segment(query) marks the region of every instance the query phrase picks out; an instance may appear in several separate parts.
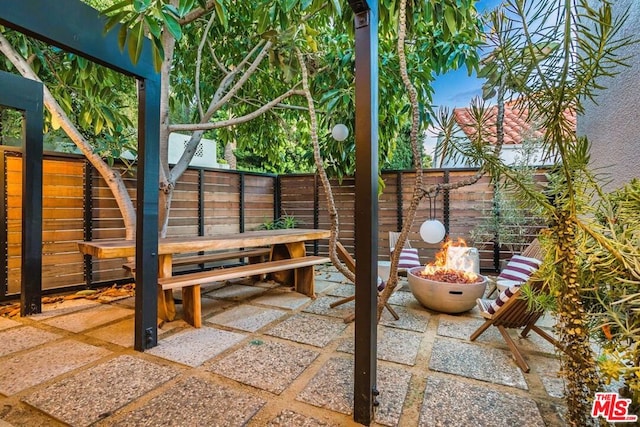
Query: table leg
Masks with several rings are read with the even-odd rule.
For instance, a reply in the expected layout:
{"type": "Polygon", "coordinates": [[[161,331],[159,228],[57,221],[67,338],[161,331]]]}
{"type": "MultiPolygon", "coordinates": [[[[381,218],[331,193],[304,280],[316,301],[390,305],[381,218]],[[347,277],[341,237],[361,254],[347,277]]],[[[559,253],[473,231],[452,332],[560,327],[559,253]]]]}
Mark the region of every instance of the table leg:
{"type": "MultiPolygon", "coordinates": [[[[175,304],[172,290],[164,290],[158,285],[158,317],[164,321],[171,321],[175,320],[176,312],[175,304]]],[[[172,254],[159,255],[159,266],[158,277],[170,277],[172,274],[172,254]]]]}
{"type": "MultiPolygon", "coordinates": [[[[272,279],[276,281],[293,287],[298,292],[311,297],[315,297],[314,286],[314,270],[313,266],[309,266],[291,270],[271,273],[272,279]]],[[[284,244],[277,244],[272,247],[271,254],[271,260],[286,259],[306,256],[306,251],[305,242],[292,242],[284,244]]]]}
{"type": "MultiPolygon", "coordinates": [[[[275,260],[288,259],[298,257],[306,256],[306,250],[304,242],[291,242],[293,243],[278,244],[272,245],[270,259],[275,260]]],[[[295,274],[293,270],[287,270],[278,272],[270,273],[272,279],[278,282],[291,286],[295,286],[295,274]]]]}

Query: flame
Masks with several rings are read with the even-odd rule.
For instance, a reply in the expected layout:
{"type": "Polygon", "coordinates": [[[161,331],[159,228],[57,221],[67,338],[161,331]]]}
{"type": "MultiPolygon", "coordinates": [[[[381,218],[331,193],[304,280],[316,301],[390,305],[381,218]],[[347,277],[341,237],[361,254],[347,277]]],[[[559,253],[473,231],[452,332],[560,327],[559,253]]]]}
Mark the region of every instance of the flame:
{"type": "Polygon", "coordinates": [[[465,252],[457,249],[451,249],[450,255],[450,248],[468,248],[465,240],[458,237],[457,241],[447,240],[440,251],[435,254],[435,261],[426,265],[423,271],[423,275],[432,275],[441,272],[451,273],[456,274],[462,278],[462,281],[469,283],[476,282],[479,276],[475,272],[471,271],[473,267],[473,262],[469,257],[459,256],[465,252]]]}

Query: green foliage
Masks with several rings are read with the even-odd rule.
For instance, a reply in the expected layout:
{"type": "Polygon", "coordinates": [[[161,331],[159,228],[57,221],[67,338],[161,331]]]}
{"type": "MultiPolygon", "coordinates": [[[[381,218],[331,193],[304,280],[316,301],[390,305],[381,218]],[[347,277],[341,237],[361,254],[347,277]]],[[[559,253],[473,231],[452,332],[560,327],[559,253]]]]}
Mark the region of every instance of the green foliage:
{"type": "MultiPolygon", "coordinates": [[[[482,209],[482,220],[471,231],[471,241],[479,243],[495,241],[502,247],[508,250],[513,254],[522,252],[532,239],[544,225],[539,215],[535,205],[530,203],[528,198],[523,199],[521,193],[508,188],[508,182],[495,182],[492,209],[482,209]]],[[[514,178],[526,185],[535,185],[534,176],[537,169],[533,166],[534,156],[538,149],[541,142],[537,139],[525,135],[520,148],[514,159],[511,169],[514,178]]]]}
{"type": "MultiPolygon", "coordinates": [[[[25,35],[7,30],[4,34],[12,45],[26,58],[30,58],[32,68],[47,86],[64,111],[82,134],[95,148],[111,162],[120,155],[123,150],[120,144],[124,142],[129,145],[136,118],[137,104],[134,79],[128,77],[76,55],[31,39],[25,35]]],[[[45,110],[45,133],[59,134],[61,124],[45,110]]],[[[0,65],[0,69],[11,71],[13,67],[6,59],[0,65]]]]}
{"type": "MultiPolygon", "coordinates": [[[[353,88],[353,17],[350,8],[342,9],[340,1],[286,0],[266,0],[230,3],[222,0],[214,2],[217,25],[212,25],[207,36],[207,47],[216,53],[216,61],[208,55],[201,56],[202,68],[209,71],[200,75],[200,97],[205,100],[212,96],[224,76],[220,66],[234,66],[262,39],[275,43],[269,54],[269,67],[263,67],[243,85],[242,91],[214,115],[212,121],[242,116],[287,90],[297,81],[297,63],[292,53],[294,44],[305,51],[314,93],[320,109],[320,142],[328,173],[339,177],[354,173],[355,145],[352,128],[350,138],[342,142],[333,141],[328,132],[339,121],[351,127],[354,119],[353,88]]],[[[422,97],[420,103],[422,128],[430,124],[431,85],[435,74],[465,66],[471,72],[476,66],[478,58],[476,51],[481,32],[481,24],[475,10],[475,0],[432,1],[411,3],[410,42],[407,47],[412,77],[422,97]]],[[[163,31],[169,31],[177,41],[171,80],[173,90],[170,101],[171,111],[183,111],[182,116],[196,119],[198,110],[194,104],[194,80],[197,49],[205,29],[204,21],[199,20],[180,30],[174,24],[203,5],[190,0],[180,0],[178,7],[172,7],[167,0],[124,0],[105,10],[111,16],[107,30],[119,21],[125,24],[120,31],[121,49],[128,48],[130,55],[135,61],[146,33],[151,38],[158,62],[163,52],[159,37],[163,31]]],[[[403,99],[396,50],[397,1],[387,1],[380,5],[380,102],[386,107],[380,109],[380,165],[391,156],[402,128],[410,123],[408,105],[403,99]]],[[[270,166],[262,169],[277,169],[288,144],[305,140],[299,129],[308,125],[303,110],[284,108],[273,114],[267,114],[235,128],[209,132],[208,136],[224,144],[230,140],[236,142],[240,153],[247,151],[260,154],[270,166]]],[[[311,166],[309,160],[300,167],[305,171],[311,166]]]]}
{"type": "Polygon", "coordinates": [[[23,137],[23,117],[21,112],[16,110],[0,106],[0,145],[21,146],[23,137]]]}
{"type": "MultiPolygon", "coordinates": [[[[470,73],[477,67],[478,59],[476,50],[481,40],[481,24],[475,8],[475,1],[429,1],[425,2],[410,2],[408,9],[408,41],[406,51],[410,77],[419,95],[420,133],[434,122],[431,108],[433,92],[432,84],[436,75],[465,66],[470,73]]],[[[352,125],[355,115],[353,88],[354,71],[353,66],[354,55],[352,38],[346,34],[324,33],[322,45],[326,47],[321,63],[327,64],[322,74],[313,76],[314,94],[318,94],[319,106],[326,112],[321,118],[320,127],[328,131],[337,123],[345,123],[350,129],[350,137],[341,142],[327,138],[322,140],[323,155],[327,162],[328,174],[339,177],[352,174],[354,170],[355,141],[352,125]]],[[[403,132],[411,124],[410,109],[399,73],[399,64],[396,51],[398,10],[397,2],[389,0],[380,4],[379,77],[379,98],[381,107],[379,111],[379,165],[387,164],[403,132]]]]}
{"type": "Polygon", "coordinates": [[[540,219],[525,207],[517,200],[517,196],[496,187],[494,197],[492,209],[482,211],[482,221],[472,229],[470,235],[471,241],[477,244],[495,241],[502,247],[514,254],[522,252],[539,230],[542,225],[540,219]]]}
{"type": "Polygon", "coordinates": [[[259,229],[266,230],[285,229],[289,229],[294,228],[298,225],[298,221],[294,216],[284,215],[274,220],[267,220],[262,224],[260,225],[259,229]]]}
{"type": "Polygon", "coordinates": [[[582,269],[585,282],[593,285],[587,291],[591,331],[603,349],[598,360],[601,371],[606,383],[619,380],[623,385],[620,393],[633,400],[637,412],[640,404],[640,223],[640,180],[634,179],[622,188],[609,194],[603,194],[595,211],[596,222],[591,225],[598,235],[585,237],[580,248],[583,255],[582,269]]]}
{"type": "MultiPolygon", "coordinates": [[[[384,164],[381,168],[381,170],[409,170],[413,169],[413,157],[410,139],[410,128],[404,128],[399,135],[397,139],[392,142],[389,147],[391,151],[384,164]]],[[[419,147],[421,154],[423,168],[430,168],[432,165],[432,160],[430,155],[424,153],[424,148],[421,144],[419,147]]]]}
{"type": "MultiPolygon", "coordinates": [[[[126,48],[131,59],[135,62],[139,60],[144,42],[148,39],[146,35],[151,34],[153,61],[158,71],[164,57],[164,49],[161,42],[162,31],[167,31],[178,41],[182,38],[183,32],[182,27],[179,21],[196,7],[196,0],[180,0],[177,7],[167,0],[123,0],[103,10],[109,18],[105,26],[105,32],[111,31],[117,24],[122,24],[118,31],[118,43],[122,52],[126,48]]],[[[221,24],[226,25],[227,12],[224,0],[214,1],[215,12],[221,24]]],[[[197,6],[206,7],[205,0],[197,0],[197,6]]]]}

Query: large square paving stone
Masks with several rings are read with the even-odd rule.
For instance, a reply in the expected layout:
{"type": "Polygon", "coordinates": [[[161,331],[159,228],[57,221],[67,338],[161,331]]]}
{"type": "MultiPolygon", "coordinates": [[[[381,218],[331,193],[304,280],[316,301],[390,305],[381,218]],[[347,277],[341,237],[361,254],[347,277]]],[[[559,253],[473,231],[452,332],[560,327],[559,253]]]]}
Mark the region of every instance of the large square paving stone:
{"type": "Polygon", "coordinates": [[[353,296],[355,293],[355,285],[348,283],[350,284],[342,284],[337,286],[333,288],[328,292],[326,293],[328,296],[347,297],[353,296]]]}
{"type": "Polygon", "coordinates": [[[270,335],[297,342],[312,345],[320,348],[324,347],[344,331],[348,325],[339,319],[322,316],[317,316],[309,314],[301,313],[287,319],[265,332],[270,335]]]}
{"type": "Polygon", "coordinates": [[[221,353],[247,337],[243,334],[207,327],[203,327],[196,329],[189,329],[175,334],[169,337],[159,340],[158,346],[146,351],[146,353],[194,367],[199,365],[221,353]]]}
{"type": "MultiPolygon", "coordinates": [[[[437,333],[442,336],[447,336],[464,340],[469,340],[470,336],[484,323],[486,319],[466,316],[459,316],[441,315],[439,321],[437,333]]],[[[530,331],[526,339],[519,336],[523,329],[507,329],[507,331],[514,341],[520,350],[527,352],[540,352],[549,354],[553,354],[557,351],[554,346],[539,335],[535,331],[530,331]]],[[[509,348],[496,327],[490,327],[485,331],[475,340],[480,343],[484,343],[505,348],[509,348]]],[[[553,336],[552,332],[548,332],[553,336]]]]}
{"type": "Polygon", "coordinates": [[[498,391],[464,382],[432,376],[428,378],[423,402],[420,413],[419,427],[442,426],[477,426],[510,427],[516,426],[539,427],[546,426],[534,400],[512,393],[498,391]]]}
{"type": "Polygon", "coordinates": [[[210,371],[245,384],[277,394],[281,393],[318,357],[318,352],[304,349],[295,346],[277,342],[255,340],[235,351],[221,360],[214,363],[208,368],[210,371]]]}
{"type": "Polygon", "coordinates": [[[545,390],[550,397],[562,398],[564,397],[565,383],[561,373],[561,365],[560,360],[556,357],[533,356],[531,359],[531,364],[532,368],[539,376],[545,390]]]}
{"type": "Polygon", "coordinates": [[[398,314],[399,318],[397,321],[386,308],[383,310],[380,324],[391,327],[413,331],[422,333],[426,332],[431,314],[423,310],[418,309],[418,310],[411,309],[401,306],[392,306],[393,310],[398,314]]]}
{"type": "Polygon", "coordinates": [[[429,364],[430,369],[466,377],[528,390],[527,384],[521,371],[513,359],[510,352],[482,345],[446,339],[436,339],[434,343],[429,364]]]}
{"type": "Polygon", "coordinates": [[[338,297],[324,296],[318,298],[311,304],[303,310],[304,312],[335,317],[343,318],[353,313],[355,308],[355,303],[352,301],[339,305],[333,308],[330,307],[331,304],[342,299],[338,297]]]}
{"type": "Polygon", "coordinates": [[[240,305],[220,313],[208,319],[208,322],[225,326],[249,332],[255,332],[263,327],[285,315],[285,311],[249,305],[240,305]]]}
{"type": "Polygon", "coordinates": [[[0,372],[0,393],[7,395],[17,393],[23,390],[54,378],[60,375],[109,355],[111,352],[102,348],[70,340],[60,340],[28,352],[18,354],[2,360],[0,372]]]}
{"type": "Polygon", "coordinates": [[[112,413],[177,375],[177,371],[169,367],[165,367],[131,356],[125,355],[111,360],[50,385],[27,396],[23,400],[56,418],[74,426],[87,426],[112,413]]]}
{"type": "MultiPolygon", "coordinates": [[[[412,366],[414,365],[417,357],[419,348],[424,335],[414,332],[385,327],[378,327],[378,337],[377,358],[381,360],[385,360],[412,366]]],[[[338,351],[343,351],[354,355],[355,349],[353,337],[345,340],[338,348],[338,351]]]]}
{"type": "Polygon", "coordinates": [[[254,303],[274,307],[290,310],[295,310],[301,307],[311,301],[311,298],[307,296],[297,292],[279,290],[275,290],[265,295],[259,297],[252,301],[254,303]]]}
{"type": "MultiPolygon", "coordinates": [[[[86,335],[105,341],[125,347],[133,348],[134,344],[134,331],[135,321],[133,318],[129,318],[86,333],[86,335]]],[[[160,330],[157,331],[160,335],[160,330]]]]}
{"type": "MultiPolygon", "coordinates": [[[[297,396],[297,400],[345,414],[351,415],[354,401],[353,394],[353,378],[354,364],[352,359],[338,358],[331,358],[326,363],[307,385],[303,391],[297,396]]],[[[398,425],[404,402],[408,392],[411,375],[407,370],[378,366],[377,379],[378,390],[381,394],[377,397],[379,404],[376,409],[375,422],[383,425],[392,426],[398,425]]]]}
{"type": "Polygon", "coordinates": [[[4,317],[0,317],[0,331],[3,330],[22,325],[21,323],[4,317]]]}
{"type": "Polygon", "coordinates": [[[102,305],[100,302],[83,298],[78,298],[76,299],[65,299],[52,303],[47,303],[42,305],[42,312],[37,314],[31,315],[30,318],[36,320],[43,320],[87,309],[94,307],[98,307],[102,305]]]}
{"type": "Polygon", "coordinates": [[[45,320],[44,323],[66,330],[77,333],[115,321],[134,314],[134,310],[129,309],[112,305],[102,305],[86,310],[79,311],[45,320]]]}
{"type": "Polygon", "coordinates": [[[25,326],[2,331],[0,333],[0,356],[4,356],[16,352],[37,346],[47,342],[49,342],[61,337],[60,335],[29,326],[25,326]]]}
{"type": "Polygon", "coordinates": [[[98,425],[123,427],[127,426],[168,426],[172,427],[195,426],[223,426],[227,427],[244,426],[260,409],[266,402],[260,398],[243,393],[222,385],[211,383],[199,378],[188,378],[180,381],[159,395],[150,400],[147,404],[117,420],[108,419],[98,425]]]}
{"type": "Polygon", "coordinates": [[[288,427],[292,426],[301,427],[338,427],[338,424],[330,424],[308,416],[286,409],[285,409],[267,424],[267,427],[288,427]]]}
{"type": "Polygon", "coordinates": [[[266,289],[261,287],[247,286],[235,284],[231,284],[231,285],[220,288],[207,293],[207,296],[214,298],[236,301],[242,301],[256,296],[265,293],[266,289]]]}

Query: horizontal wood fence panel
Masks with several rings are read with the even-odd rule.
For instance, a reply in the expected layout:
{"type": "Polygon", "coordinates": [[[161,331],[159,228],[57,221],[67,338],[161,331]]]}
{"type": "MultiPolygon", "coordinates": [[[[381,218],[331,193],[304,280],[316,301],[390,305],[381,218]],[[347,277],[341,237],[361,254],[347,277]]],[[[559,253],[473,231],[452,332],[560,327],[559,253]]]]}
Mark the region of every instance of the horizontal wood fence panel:
{"type": "MultiPolygon", "coordinates": [[[[76,240],[84,239],[84,161],[59,158],[45,158],[43,162],[43,212],[42,261],[43,289],[47,290],[67,286],[76,286],[84,283],[84,258],[77,250],[76,240]]],[[[22,204],[22,159],[15,155],[5,156],[6,173],[6,181],[4,186],[7,235],[7,294],[19,293],[21,272],[22,204]]]]}
{"type": "MultiPolygon", "coordinates": [[[[275,212],[294,217],[298,227],[330,229],[331,225],[324,188],[315,174],[282,175],[278,177],[244,172],[193,168],[186,171],[175,186],[167,236],[211,235],[253,230],[274,219],[275,212]]],[[[80,156],[54,156],[46,154],[43,166],[44,180],[43,217],[43,289],[60,289],[94,283],[133,280],[122,268],[125,259],[87,261],[77,250],[77,240],[125,238],[124,221],[111,191],[98,173],[80,156]],[[91,221],[85,224],[85,213],[91,221]]],[[[488,177],[483,177],[473,185],[439,193],[435,199],[434,217],[447,224],[450,237],[469,239],[474,228],[484,219],[490,216],[494,201],[493,185],[488,177]]],[[[4,286],[5,295],[15,295],[20,291],[21,246],[22,164],[19,152],[6,147],[0,147],[0,154],[4,156],[5,164],[3,188],[6,217],[2,219],[6,232],[7,258],[2,261],[6,270],[4,286]]],[[[416,178],[415,171],[394,171],[381,173],[385,185],[378,198],[378,251],[380,259],[389,259],[389,231],[399,231],[411,201],[416,178]]],[[[340,223],[340,241],[353,256],[355,245],[355,179],[346,177],[341,181],[330,179],[340,223]]],[[[420,224],[432,216],[427,199],[422,199],[408,237],[412,246],[418,249],[421,262],[430,262],[442,244],[426,244],[419,235],[420,224]]],[[[424,170],[423,187],[466,179],[473,174],[474,170],[424,170]]],[[[493,241],[476,241],[482,270],[492,270],[495,264],[493,241]]],[[[128,170],[121,164],[118,169],[135,206],[136,192],[135,169],[128,170]]],[[[324,255],[328,254],[328,239],[307,244],[307,251],[324,255]]],[[[511,257],[510,248],[499,248],[498,259],[511,257]]],[[[525,239],[532,240],[540,226],[531,227],[525,239]]],[[[535,175],[536,182],[545,183],[544,170],[535,175]]]]}

